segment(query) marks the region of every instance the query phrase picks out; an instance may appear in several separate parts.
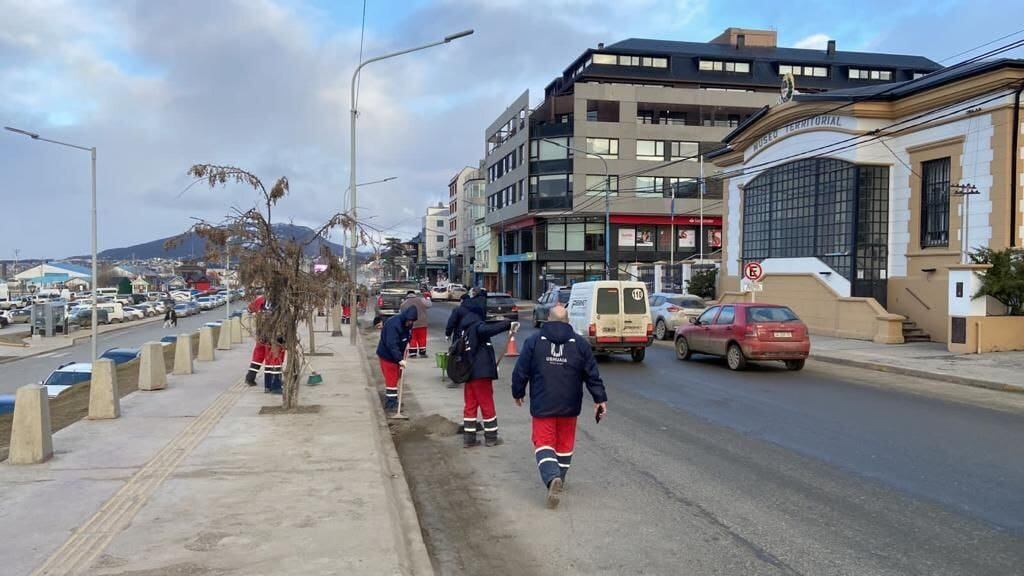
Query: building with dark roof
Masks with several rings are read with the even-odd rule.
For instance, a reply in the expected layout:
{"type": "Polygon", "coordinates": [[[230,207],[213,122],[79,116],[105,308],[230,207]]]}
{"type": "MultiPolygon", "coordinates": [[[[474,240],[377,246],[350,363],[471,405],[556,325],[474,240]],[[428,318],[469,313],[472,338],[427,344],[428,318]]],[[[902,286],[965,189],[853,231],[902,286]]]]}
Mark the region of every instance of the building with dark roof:
{"type": "Polygon", "coordinates": [[[838,51],[833,41],[822,50],[779,48],[774,31],[730,28],[708,43],[632,39],[585,50],[545,88],[544,100],[530,111],[526,92],[486,130],[487,224],[497,229],[499,241],[499,287],[521,298],[537,297],[546,287],[593,279],[637,276],[652,279],[654,263],[717,259],[721,249],[722,190],[714,180],[700,195],[698,177],[716,172],[717,167],[701,162],[703,155],[721,147],[724,137],[761,108],[779,101],[780,77],[791,74],[798,91],[813,92],[870,86],[919,77],[942,67],[923,57],[838,51]]]}
{"type": "Polygon", "coordinates": [[[724,137],[727,147],[714,154],[724,192],[724,248],[720,280],[727,302],[745,298],[750,286],[741,278],[744,264],[756,261],[766,273],[759,300],[790,305],[815,333],[896,343],[914,339],[941,341],[957,352],[1024,349],[1024,319],[1005,317],[1006,308],[993,299],[976,298],[985,268],[971,264],[970,254],[984,248],[997,251],[1020,248],[1024,242],[1024,163],[1021,144],[1024,61],[1003,59],[952,66],[916,79],[795,96],[791,101],[761,110],[724,137]]]}

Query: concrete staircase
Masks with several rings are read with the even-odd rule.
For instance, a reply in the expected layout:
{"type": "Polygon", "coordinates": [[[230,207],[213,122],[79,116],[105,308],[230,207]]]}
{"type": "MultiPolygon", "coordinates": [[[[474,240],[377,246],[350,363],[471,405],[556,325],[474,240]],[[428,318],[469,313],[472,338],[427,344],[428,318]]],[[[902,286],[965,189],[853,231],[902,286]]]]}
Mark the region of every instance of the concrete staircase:
{"type": "Polygon", "coordinates": [[[914,322],[910,320],[904,320],[902,323],[902,330],[905,343],[918,342],[931,342],[931,336],[923,330],[914,322]]]}

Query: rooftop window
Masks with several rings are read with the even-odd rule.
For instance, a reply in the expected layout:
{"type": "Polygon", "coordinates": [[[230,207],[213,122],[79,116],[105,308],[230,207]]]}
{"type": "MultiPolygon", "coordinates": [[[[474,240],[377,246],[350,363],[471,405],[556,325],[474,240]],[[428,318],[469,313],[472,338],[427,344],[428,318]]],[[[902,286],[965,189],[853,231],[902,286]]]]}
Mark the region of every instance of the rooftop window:
{"type": "Polygon", "coordinates": [[[706,71],[726,72],[750,74],[750,62],[725,61],[700,59],[699,64],[699,70],[706,71]]]}
{"type": "Polygon", "coordinates": [[[892,81],[892,71],[886,70],[869,69],[849,68],[849,79],[892,81]]]}
{"type": "Polygon", "coordinates": [[[828,68],[820,66],[809,66],[785,64],[779,64],[779,74],[783,75],[791,72],[795,76],[802,76],[828,78],[828,68]]]}
{"type": "MultiPolygon", "coordinates": [[[[668,59],[663,57],[624,55],[606,54],[593,54],[591,62],[595,64],[644,67],[657,68],[668,68],[668,59]]],[[[590,64],[588,62],[585,66],[590,64]]]]}

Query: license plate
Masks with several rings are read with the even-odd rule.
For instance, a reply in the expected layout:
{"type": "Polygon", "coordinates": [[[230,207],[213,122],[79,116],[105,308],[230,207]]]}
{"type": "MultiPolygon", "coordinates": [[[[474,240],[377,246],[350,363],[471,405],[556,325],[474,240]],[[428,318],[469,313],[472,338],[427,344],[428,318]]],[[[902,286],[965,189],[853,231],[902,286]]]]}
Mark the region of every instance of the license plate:
{"type": "Polygon", "coordinates": [[[777,338],[791,338],[792,336],[792,332],[775,332],[774,331],[773,336],[777,338]]]}

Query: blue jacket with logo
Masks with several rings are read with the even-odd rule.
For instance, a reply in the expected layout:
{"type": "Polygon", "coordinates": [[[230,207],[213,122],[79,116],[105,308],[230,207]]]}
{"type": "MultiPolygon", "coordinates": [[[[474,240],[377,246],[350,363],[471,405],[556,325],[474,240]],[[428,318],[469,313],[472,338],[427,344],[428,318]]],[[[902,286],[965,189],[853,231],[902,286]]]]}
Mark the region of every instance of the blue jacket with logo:
{"type": "Polygon", "coordinates": [[[407,326],[407,323],[415,322],[418,316],[417,309],[413,306],[401,311],[398,315],[393,316],[385,322],[376,351],[377,356],[384,360],[397,363],[403,360],[405,351],[411,332],[411,324],[407,326]]]}
{"type": "Polygon", "coordinates": [[[540,330],[529,337],[524,344],[512,375],[512,391],[514,399],[524,398],[529,385],[531,415],[535,417],[578,416],[581,411],[584,383],[595,403],[607,402],[607,394],[592,350],[586,339],[576,334],[569,324],[562,322],[549,322],[544,324],[540,330]]]}

